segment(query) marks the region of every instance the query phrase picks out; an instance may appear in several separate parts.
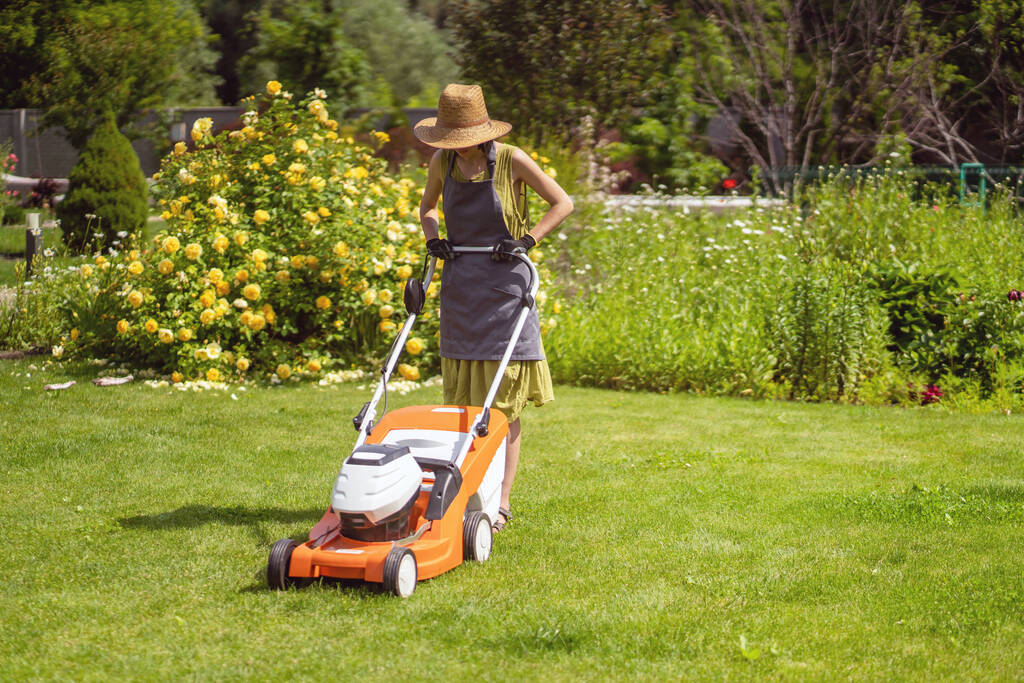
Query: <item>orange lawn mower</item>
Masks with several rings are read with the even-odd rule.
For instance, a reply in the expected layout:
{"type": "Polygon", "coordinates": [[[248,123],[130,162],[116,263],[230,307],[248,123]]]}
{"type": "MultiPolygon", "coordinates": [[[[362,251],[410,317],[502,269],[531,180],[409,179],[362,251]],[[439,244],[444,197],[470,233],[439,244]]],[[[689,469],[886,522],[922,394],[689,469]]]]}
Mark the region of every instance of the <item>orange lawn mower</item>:
{"type": "MultiPolygon", "coordinates": [[[[536,296],[539,282],[536,269],[524,252],[514,255],[528,265],[531,279],[521,294],[522,307],[483,406],[426,405],[386,411],[387,384],[416,319],[421,312],[437,259],[428,259],[422,283],[410,278],[403,293],[408,316],[391,348],[374,395],[352,421],[359,432],[354,449],[344,461],[333,488],[330,507],[302,545],[287,537],[276,542],[269,555],[267,580],[271,589],[283,589],[324,577],[382,584],[384,589],[402,598],[412,595],[418,582],[441,574],[467,561],[487,561],[492,549],[492,522],[497,516],[504,472],[508,424],[504,413],[490,408],[536,296]],[[376,406],[385,397],[384,415],[376,421],[376,406]]],[[[488,253],[492,247],[453,247],[457,253],[488,253]]]]}

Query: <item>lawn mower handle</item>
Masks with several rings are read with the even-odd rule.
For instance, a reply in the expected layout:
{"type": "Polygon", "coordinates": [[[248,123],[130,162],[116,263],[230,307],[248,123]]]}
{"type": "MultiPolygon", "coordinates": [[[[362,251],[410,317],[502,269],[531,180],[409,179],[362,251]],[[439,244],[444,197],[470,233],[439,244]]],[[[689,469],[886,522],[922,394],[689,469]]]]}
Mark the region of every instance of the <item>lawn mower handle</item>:
{"type": "MultiPolygon", "coordinates": [[[[522,297],[523,305],[512,334],[482,407],[470,430],[482,436],[486,434],[489,420],[489,411],[529,312],[534,305],[537,292],[539,288],[539,277],[533,263],[526,254],[525,250],[516,249],[512,254],[528,265],[531,277],[528,293],[522,297]]],[[[372,428],[376,415],[376,406],[386,390],[386,384],[393,372],[402,349],[419,314],[411,312],[402,327],[381,373],[381,379],[372,399],[364,405],[359,413],[352,421],[359,433],[355,447],[362,445],[372,428]]],[[[422,285],[425,294],[433,278],[437,257],[431,256],[427,262],[422,285]]],[[[494,248],[485,246],[453,246],[455,253],[491,253],[494,248]]]]}

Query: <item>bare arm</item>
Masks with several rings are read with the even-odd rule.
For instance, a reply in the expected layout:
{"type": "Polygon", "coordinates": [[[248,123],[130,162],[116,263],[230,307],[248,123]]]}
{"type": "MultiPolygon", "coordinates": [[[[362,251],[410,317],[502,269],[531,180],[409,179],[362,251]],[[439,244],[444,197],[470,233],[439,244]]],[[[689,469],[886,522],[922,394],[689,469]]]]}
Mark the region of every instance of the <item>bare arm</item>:
{"type": "Polygon", "coordinates": [[[426,241],[439,237],[439,224],[438,203],[442,189],[441,150],[437,150],[431,158],[428,170],[428,176],[423,195],[421,199],[419,210],[421,227],[426,241]]]}
{"type": "Polygon", "coordinates": [[[575,209],[572,200],[556,181],[543,172],[536,162],[520,149],[513,150],[511,165],[513,184],[520,181],[524,182],[550,205],[549,209],[528,233],[537,243],[552,232],[575,209]]]}

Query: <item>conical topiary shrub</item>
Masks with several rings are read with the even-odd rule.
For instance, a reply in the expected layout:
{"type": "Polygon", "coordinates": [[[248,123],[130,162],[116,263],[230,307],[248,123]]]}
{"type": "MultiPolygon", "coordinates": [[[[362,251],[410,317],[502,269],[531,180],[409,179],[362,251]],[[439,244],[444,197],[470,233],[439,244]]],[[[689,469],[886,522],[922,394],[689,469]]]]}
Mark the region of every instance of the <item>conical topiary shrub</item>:
{"type": "Polygon", "coordinates": [[[119,232],[133,232],[142,228],[148,217],[147,187],[137,156],[126,137],[120,133],[112,115],[108,115],[81,152],[79,159],[69,174],[69,188],[64,200],[56,206],[65,242],[73,249],[83,252],[88,247],[97,248],[116,239],[119,232]]]}

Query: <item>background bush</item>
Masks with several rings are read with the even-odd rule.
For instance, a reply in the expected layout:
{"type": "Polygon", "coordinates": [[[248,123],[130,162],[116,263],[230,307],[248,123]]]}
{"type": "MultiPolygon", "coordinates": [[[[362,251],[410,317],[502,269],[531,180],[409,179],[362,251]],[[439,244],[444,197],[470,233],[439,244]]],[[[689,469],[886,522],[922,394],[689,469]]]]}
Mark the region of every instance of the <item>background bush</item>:
{"type": "Polygon", "coordinates": [[[77,162],[69,174],[69,188],[62,202],[58,204],[57,211],[65,241],[73,249],[84,250],[89,246],[99,246],[117,239],[119,233],[131,233],[141,229],[148,217],[148,190],[135,153],[126,137],[119,132],[112,115],[108,115],[86,144],[77,162]]]}

